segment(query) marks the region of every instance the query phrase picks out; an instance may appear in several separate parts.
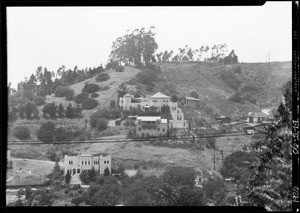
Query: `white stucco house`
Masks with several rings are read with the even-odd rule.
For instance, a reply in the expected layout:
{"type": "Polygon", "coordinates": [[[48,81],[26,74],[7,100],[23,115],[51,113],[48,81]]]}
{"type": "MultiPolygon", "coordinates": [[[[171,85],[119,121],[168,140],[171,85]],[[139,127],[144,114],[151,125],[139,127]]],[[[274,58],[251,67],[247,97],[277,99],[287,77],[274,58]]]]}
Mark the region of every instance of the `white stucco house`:
{"type": "Polygon", "coordinates": [[[65,155],[64,160],[64,172],[66,176],[67,172],[68,171],[69,171],[71,175],[79,174],[83,171],[87,170],[91,170],[93,167],[98,174],[104,174],[104,169],[108,168],[111,174],[111,157],[112,156],[108,155],[107,156],[101,155],[81,154],[76,156],[71,156],[65,155]]]}

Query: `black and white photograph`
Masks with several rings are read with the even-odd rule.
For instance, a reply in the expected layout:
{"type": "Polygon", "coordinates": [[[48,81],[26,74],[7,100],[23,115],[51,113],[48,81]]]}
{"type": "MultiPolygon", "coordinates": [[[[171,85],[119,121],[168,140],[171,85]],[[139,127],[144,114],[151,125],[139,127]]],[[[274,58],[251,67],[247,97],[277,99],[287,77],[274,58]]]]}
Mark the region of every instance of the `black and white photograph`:
{"type": "Polygon", "coordinates": [[[292,167],[292,87],[293,83],[292,60],[292,2],[280,1],[268,2],[259,6],[20,6],[6,7],[7,93],[7,115],[6,184],[5,207],[97,207],[112,206],[117,208],[145,206],[152,207],[161,206],[208,207],[261,207],[268,211],[291,211],[293,202],[292,167]]]}

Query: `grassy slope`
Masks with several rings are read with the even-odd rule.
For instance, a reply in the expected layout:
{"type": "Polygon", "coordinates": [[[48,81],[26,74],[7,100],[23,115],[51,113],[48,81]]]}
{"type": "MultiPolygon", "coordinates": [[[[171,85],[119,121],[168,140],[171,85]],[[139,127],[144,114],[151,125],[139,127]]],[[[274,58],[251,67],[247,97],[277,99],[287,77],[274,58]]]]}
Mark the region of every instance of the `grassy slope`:
{"type": "MultiPolygon", "coordinates": [[[[254,107],[248,104],[243,105],[228,101],[226,100],[234,94],[234,90],[230,88],[221,80],[220,76],[221,72],[231,67],[231,65],[225,65],[211,64],[199,62],[184,62],[182,63],[162,63],[161,66],[163,75],[165,76],[169,84],[175,85],[180,95],[188,95],[192,90],[196,90],[199,95],[199,99],[211,107],[218,113],[226,115],[233,116],[256,109],[254,107]]],[[[257,83],[263,86],[264,90],[259,93],[259,101],[262,107],[271,106],[277,103],[277,100],[280,95],[280,88],[284,82],[288,80],[291,76],[291,62],[271,62],[271,72],[269,70],[268,64],[262,63],[243,63],[239,64],[243,73],[239,76],[238,76],[242,83],[241,87],[248,83],[257,83]]]]}

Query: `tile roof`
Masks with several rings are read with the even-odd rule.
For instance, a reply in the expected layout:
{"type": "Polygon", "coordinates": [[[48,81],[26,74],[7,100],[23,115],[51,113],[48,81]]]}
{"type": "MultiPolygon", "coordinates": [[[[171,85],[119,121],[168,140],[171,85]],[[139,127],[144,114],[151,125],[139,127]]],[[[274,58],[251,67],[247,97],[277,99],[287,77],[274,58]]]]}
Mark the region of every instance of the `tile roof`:
{"type": "Polygon", "coordinates": [[[249,117],[267,117],[267,115],[265,113],[261,112],[251,112],[249,115],[249,117]]]}
{"type": "Polygon", "coordinates": [[[164,93],[158,92],[157,93],[150,97],[151,98],[166,98],[170,99],[170,97],[163,94],[164,93]]]}
{"type": "Polygon", "coordinates": [[[185,99],[193,101],[201,101],[199,99],[192,97],[185,97],[185,99]]]}

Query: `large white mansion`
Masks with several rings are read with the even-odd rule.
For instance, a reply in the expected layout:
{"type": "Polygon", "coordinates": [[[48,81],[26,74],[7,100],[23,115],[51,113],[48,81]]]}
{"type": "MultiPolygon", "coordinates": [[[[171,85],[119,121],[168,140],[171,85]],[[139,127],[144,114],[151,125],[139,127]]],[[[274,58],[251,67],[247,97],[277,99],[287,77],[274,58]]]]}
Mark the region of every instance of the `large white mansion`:
{"type": "Polygon", "coordinates": [[[110,174],[111,172],[111,156],[109,155],[105,156],[101,155],[96,155],[92,156],[91,154],[80,154],[82,155],[72,156],[65,155],[64,160],[64,172],[66,176],[67,172],[68,171],[69,171],[71,175],[79,174],[83,171],[90,170],[94,168],[96,172],[100,174],[104,174],[104,170],[108,167],[110,174]]]}
{"type": "Polygon", "coordinates": [[[169,106],[172,119],[168,120],[168,127],[171,128],[184,128],[184,129],[188,127],[187,122],[188,121],[184,120],[184,115],[182,111],[178,106],[178,102],[171,102],[171,98],[170,97],[165,95],[160,92],[158,92],[155,94],[147,98],[135,98],[134,95],[127,94],[122,97],[120,97],[119,104],[124,110],[129,110],[132,108],[139,108],[144,111],[148,111],[151,106],[155,106],[160,112],[162,106],[165,106],[163,105],[169,106]]]}

